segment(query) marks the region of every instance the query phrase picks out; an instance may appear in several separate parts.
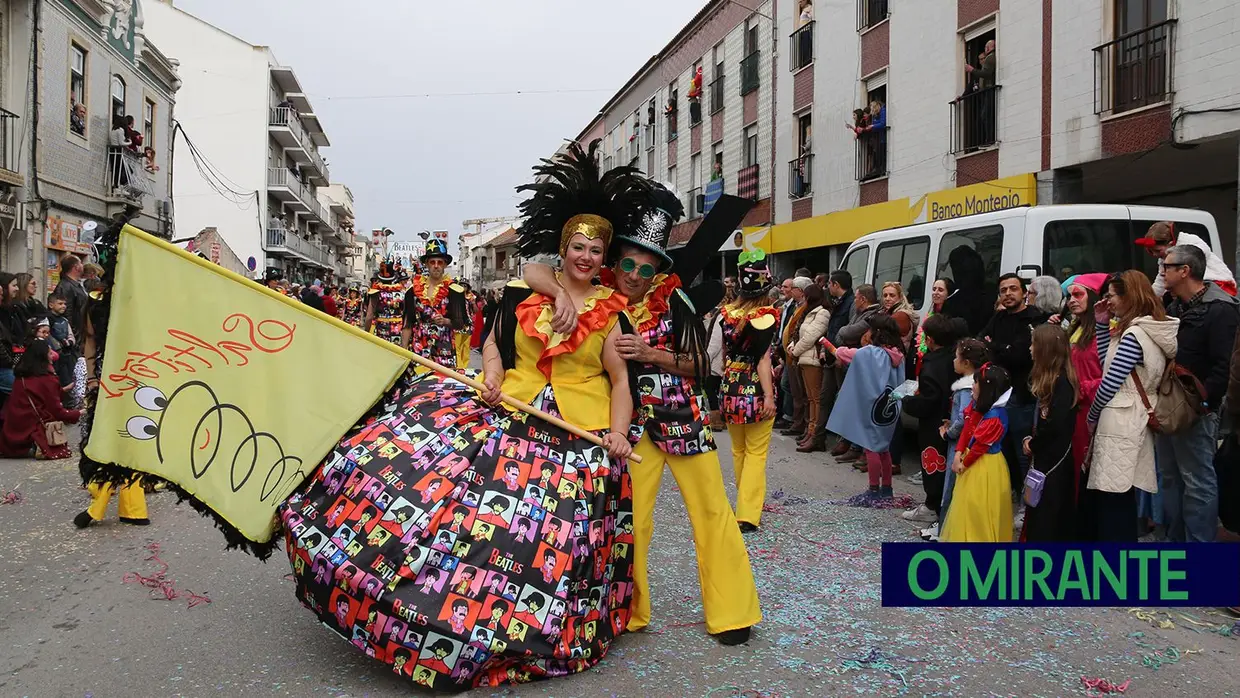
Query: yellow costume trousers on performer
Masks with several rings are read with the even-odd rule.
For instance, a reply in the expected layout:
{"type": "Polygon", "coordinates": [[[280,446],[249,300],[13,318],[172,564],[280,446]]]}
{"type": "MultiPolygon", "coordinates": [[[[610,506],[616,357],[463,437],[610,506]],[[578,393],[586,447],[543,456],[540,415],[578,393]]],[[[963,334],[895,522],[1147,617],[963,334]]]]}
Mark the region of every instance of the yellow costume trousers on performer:
{"type": "Polygon", "coordinates": [[[759,526],[766,492],[766,465],[774,420],[768,420],[752,424],[728,424],[727,428],[731,439],[737,488],[736,521],[759,526]]]}
{"type": "MultiPolygon", "coordinates": [[[[136,483],[120,487],[118,493],[118,517],[129,519],[148,519],[148,513],[144,490],[141,484],[136,483]]],[[[110,484],[100,485],[92,483],[87,486],[92,497],[92,501],[87,511],[93,520],[97,521],[104,520],[114,487],[110,484]]]]}
{"type": "Polygon", "coordinates": [[[454,345],[456,357],[456,367],[459,369],[464,369],[469,367],[471,343],[471,333],[454,332],[454,345]]]}
{"type": "Polygon", "coordinates": [[[651,608],[647,570],[653,526],[653,514],[665,463],[670,467],[680,489],[693,531],[701,593],[708,633],[715,634],[756,625],[761,619],[759,601],[745,544],[728,501],[718,457],[715,452],[686,456],[666,454],[646,434],[633,450],[643,459],[641,463],[628,461],[633,491],[635,554],[633,573],[635,585],[628,631],[636,631],[648,625],[651,617],[651,608]]]}

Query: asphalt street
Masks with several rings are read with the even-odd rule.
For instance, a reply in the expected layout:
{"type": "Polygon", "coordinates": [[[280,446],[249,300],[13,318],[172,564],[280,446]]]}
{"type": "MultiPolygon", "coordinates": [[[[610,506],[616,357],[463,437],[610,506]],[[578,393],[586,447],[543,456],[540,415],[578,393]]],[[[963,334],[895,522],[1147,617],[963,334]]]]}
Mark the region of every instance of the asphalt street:
{"type": "MultiPolygon", "coordinates": [[[[1236,620],[1213,608],[1161,614],[1154,609],[910,609],[881,607],[879,589],[880,543],[915,540],[916,525],[899,520],[898,511],[848,507],[839,501],[866,488],[863,475],[822,455],[798,455],[790,438],[775,437],[769,465],[768,509],[759,532],[746,537],[766,616],[747,646],[721,647],[704,632],[690,532],[674,479],[666,476],[658,505],[651,565],[655,618],[647,632],[623,636],[596,669],[568,678],[474,694],[533,696],[803,696],[858,695],[1053,696],[1087,695],[1081,677],[1128,684],[1125,696],[1227,695],[1240,690],[1236,677],[1238,638],[1229,633],[1236,620]]],[[[81,531],[70,522],[89,500],[79,485],[76,461],[46,462],[0,460],[0,493],[18,491],[17,501],[0,505],[5,540],[0,565],[0,696],[404,696],[414,690],[322,626],[295,600],[286,559],[279,552],[267,564],[223,546],[223,538],[209,522],[165,492],[149,496],[153,525],[141,529],[110,521],[81,531]],[[149,577],[162,570],[150,547],[155,547],[178,598],[142,586],[133,574],[149,577]]],[[[726,435],[720,448],[726,478],[733,479],[726,435]]],[[[921,489],[897,477],[897,493],[916,495],[921,489]]]]}

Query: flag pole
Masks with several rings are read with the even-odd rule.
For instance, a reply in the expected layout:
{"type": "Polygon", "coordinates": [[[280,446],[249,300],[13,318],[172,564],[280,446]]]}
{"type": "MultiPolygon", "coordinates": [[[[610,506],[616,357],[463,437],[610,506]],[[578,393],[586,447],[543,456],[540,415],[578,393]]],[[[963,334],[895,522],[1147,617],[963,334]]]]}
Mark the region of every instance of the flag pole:
{"type": "MultiPolygon", "coordinates": [[[[525,413],[543,420],[597,446],[605,447],[601,438],[594,434],[569,423],[557,417],[506,394],[501,394],[501,402],[525,413]]],[[[477,391],[481,394],[486,391],[485,386],[480,382],[443,365],[414,353],[411,358],[413,362],[425,368],[460,382],[477,391]]],[[[642,463],[641,457],[634,453],[627,457],[635,463],[642,463]]]]}

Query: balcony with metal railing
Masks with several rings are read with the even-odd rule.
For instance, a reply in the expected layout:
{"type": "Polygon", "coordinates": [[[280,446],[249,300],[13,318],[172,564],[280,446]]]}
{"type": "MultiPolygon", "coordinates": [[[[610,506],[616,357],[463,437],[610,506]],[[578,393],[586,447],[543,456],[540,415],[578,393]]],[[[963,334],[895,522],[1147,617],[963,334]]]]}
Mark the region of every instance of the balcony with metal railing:
{"type": "Polygon", "coordinates": [[[742,60],[740,64],[741,81],[740,88],[740,93],[742,96],[750,93],[757,89],[760,83],[760,51],[754,51],[742,60]]]}
{"type": "Polygon", "coordinates": [[[861,132],[856,139],[856,179],[860,182],[868,181],[887,176],[888,131],[886,127],[861,132]]]}
{"type": "Polygon", "coordinates": [[[1173,93],[1173,66],[1176,19],[1169,19],[1140,30],[1126,34],[1093,49],[1094,55],[1094,93],[1095,113],[1106,116],[1168,101],[1173,93]]]}
{"type": "Polygon", "coordinates": [[[293,213],[304,214],[312,212],[309,203],[311,198],[295,174],[286,167],[270,167],[268,171],[267,185],[268,193],[283,203],[293,213]]]}
{"type": "Polygon", "coordinates": [[[950,102],[951,142],[951,152],[955,154],[968,153],[995,145],[997,141],[997,112],[1000,85],[969,92],[950,102]]]}
{"type": "Polygon", "coordinates": [[[269,133],[274,140],[286,149],[304,150],[304,144],[307,139],[297,111],[291,107],[275,107],[270,110],[269,127],[269,133]]]}
{"type": "Polygon", "coordinates": [[[24,186],[24,179],[17,169],[20,150],[19,136],[21,130],[18,125],[18,116],[4,109],[0,109],[0,181],[17,186],[24,186]]]}
{"type": "Polygon", "coordinates": [[[795,31],[790,38],[790,71],[796,71],[813,63],[814,59],[814,22],[810,21],[795,31]]]}
{"type": "Polygon", "coordinates": [[[306,263],[325,263],[325,255],[318,247],[295,232],[281,227],[267,226],[264,249],[268,252],[280,256],[297,258],[306,263]]]}
{"type": "Polygon", "coordinates": [[[326,164],[317,148],[310,140],[307,135],[305,149],[309,159],[308,175],[313,182],[319,186],[326,186],[330,185],[330,173],[326,164]]]}
{"type": "Polygon", "coordinates": [[[115,196],[136,202],[141,202],[144,196],[154,194],[152,183],[147,177],[144,157],[124,146],[109,146],[107,156],[107,165],[105,173],[107,189],[115,196]]]}
{"type": "Polygon", "coordinates": [[[270,110],[269,131],[272,138],[285,150],[287,155],[305,168],[307,176],[318,185],[323,186],[330,184],[330,173],[310,134],[306,130],[296,109],[292,107],[275,107],[270,110]]]}
{"type": "Polygon", "coordinates": [[[796,199],[812,195],[812,170],[813,154],[806,154],[799,158],[789,162],[789,198],[796,199]]]}

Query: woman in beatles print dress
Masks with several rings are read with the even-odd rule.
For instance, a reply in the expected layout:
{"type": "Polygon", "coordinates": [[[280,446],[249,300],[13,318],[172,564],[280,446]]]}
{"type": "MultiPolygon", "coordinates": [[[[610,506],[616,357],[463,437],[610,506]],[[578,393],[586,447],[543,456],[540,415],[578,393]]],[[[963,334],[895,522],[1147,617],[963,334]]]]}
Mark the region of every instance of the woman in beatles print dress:
{"type": "Polygon", "coordinates": [[[523,254],[560,253],[561,281],[579,307],[579,325],[569,336],[550,330],[555,300],[510,285],[484,343],[485,394],[434,374],[419,376],[395,392],[374,423],[345,439],[306,485],[281,510],[300,598],[330,628],[399,675],[438,690],[523,682],[582,671],[597,663],[627,623],[631,593],[632,534],[620,524],[631,519],[631,495],[625,459],[631,452],[626,435],[632,410],[626,367],[612,346],[626,300],[609,289],[592,285],[617,225],[649,194],[649,182],[628,168],[598,173],[595,141],[585,153],[576,143],[565,156],[535,169],[541,183],[522,187],[534,193],[521,207],[527,221],[521,230],[523,254]],[[535,418],[495,405],[501,391],[602,436],[602,448],[535,418]]]}

